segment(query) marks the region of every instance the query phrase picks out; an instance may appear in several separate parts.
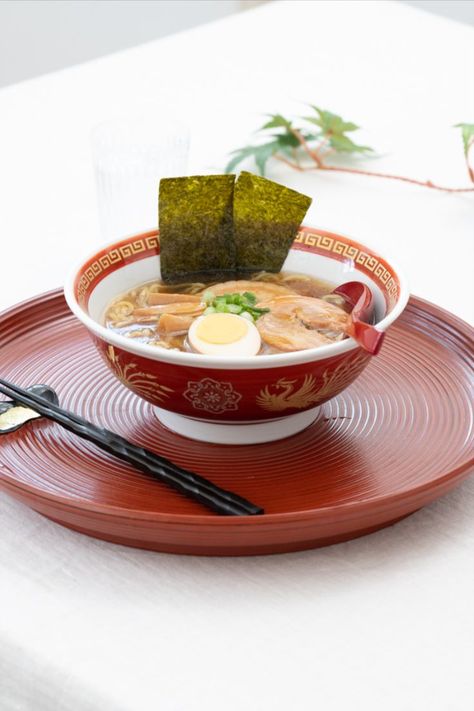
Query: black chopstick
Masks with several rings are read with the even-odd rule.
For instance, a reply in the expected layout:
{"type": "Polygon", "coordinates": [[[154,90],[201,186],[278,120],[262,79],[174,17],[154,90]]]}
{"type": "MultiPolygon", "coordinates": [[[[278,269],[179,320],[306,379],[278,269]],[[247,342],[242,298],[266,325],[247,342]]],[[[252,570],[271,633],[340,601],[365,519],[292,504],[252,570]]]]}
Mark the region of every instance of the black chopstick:
{"type": "Polygon", "coordinates": [[[102,449],[129,463],[189,497],[200,502],[215,512],[226,515],[255,515],[264,513],[262,508],[231,492],[222,489],[203,477],[181,468],[170,461],[148,450],[132,444],[122,437],[104,428],[101,428],[37,395],[0,378],[0,392],[13,400],[34,410],[45,417],[58,423],[66,429],[83,438],[92,442],[102,449]]]}

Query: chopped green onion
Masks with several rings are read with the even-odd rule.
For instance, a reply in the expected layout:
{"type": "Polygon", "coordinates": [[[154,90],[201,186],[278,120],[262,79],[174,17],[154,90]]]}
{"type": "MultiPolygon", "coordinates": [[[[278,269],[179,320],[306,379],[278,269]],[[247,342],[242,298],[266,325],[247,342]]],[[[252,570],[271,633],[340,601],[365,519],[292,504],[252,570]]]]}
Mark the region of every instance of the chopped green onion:
{"type": "Polygon", "coordinates": [[[210,304],[214,299],[215,298],[213,292],[209,290],[203,293],[203,300],[208,304],[210,304]]]}
{"type": "Polygon", "coordinates": [[[245,292],[241,295],[245,298],[249,305],[253,305],[256,303],[257,299],[256,295],[250,292],[245,292]]]}
{"type": "Polygon", "coordinates": [[[207,305],[203,315],[214,313],[230,313],[240,315],[253,323],[263,314],[268,312],[269,308],[259,308],[255,306],[257,299],[256,295],[251,292],[244,292],[243,294],[235,293],[227,293],[222,295],[216,296],[210,291],[205,291],[203,298],[207,305]]]}

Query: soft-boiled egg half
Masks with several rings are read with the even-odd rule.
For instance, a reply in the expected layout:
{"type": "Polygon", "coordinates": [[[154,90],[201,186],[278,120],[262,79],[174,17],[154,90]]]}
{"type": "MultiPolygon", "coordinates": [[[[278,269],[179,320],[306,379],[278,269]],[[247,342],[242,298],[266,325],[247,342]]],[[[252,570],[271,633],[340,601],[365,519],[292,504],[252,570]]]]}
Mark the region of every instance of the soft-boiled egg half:
{"type": "Polygon", "coordinates": [[[261,344],[260,334],[254,324],[239,315],[227,313],[213,313],[198,317],[192,324],[188,332],[188,341],[193,351],[201,354],[229,356],[250,356],[255,355],[259,352],[261,344]]]}

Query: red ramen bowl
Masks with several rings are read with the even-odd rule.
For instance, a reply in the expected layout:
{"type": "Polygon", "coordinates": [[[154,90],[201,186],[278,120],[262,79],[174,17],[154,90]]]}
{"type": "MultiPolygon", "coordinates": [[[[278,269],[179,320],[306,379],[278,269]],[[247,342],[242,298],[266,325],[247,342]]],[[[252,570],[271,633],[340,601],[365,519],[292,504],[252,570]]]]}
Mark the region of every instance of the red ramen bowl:
{"type": "MultiPolygon", "coordinates": [[[[133,341],[106,328],[103,324],[104,313],[111,300],[140,284],[160,277],[160,265],[158,232],[154,231],[127,238],[102,248],[84,261],[73,273],[65,287],[65,294],[69,307],[87,328],[105,362],[124,386],[153,404],[162,423],[182,435],[203,441],[234,444],[247,444],[274,440],[289,436],[305,428],[316,418],[318,406],[339,393],[353,382],[366,366],[370,357],[352,338],[316,348],[286,353],[245,357],[217,357],[166,349],[133,341]]],[[[348,281],[358,280],[368,285],[374,298],[376,328],[383,332],[399,317],[406,305],[409,295],[407,285],[399,270],[379,254],[347,237],[304,226],[297,235],[282,270],[301,273],[339,285],[348,281]]]]}

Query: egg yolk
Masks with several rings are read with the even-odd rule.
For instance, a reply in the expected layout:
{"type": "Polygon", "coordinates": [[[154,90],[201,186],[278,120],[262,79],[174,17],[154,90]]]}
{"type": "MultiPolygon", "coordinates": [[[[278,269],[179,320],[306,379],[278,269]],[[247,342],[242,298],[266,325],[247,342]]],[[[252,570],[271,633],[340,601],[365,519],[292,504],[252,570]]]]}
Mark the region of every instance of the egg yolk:
{"type": "Polygon", "coordinates": [[[196,336],[203,341],[208,343],[221,345],[233,343],[239,340],[245,336],[248,330],[248,326],[245,320],[230,314],[220,313],[210,314],[203,318],[196,330],[196,336]]]}

